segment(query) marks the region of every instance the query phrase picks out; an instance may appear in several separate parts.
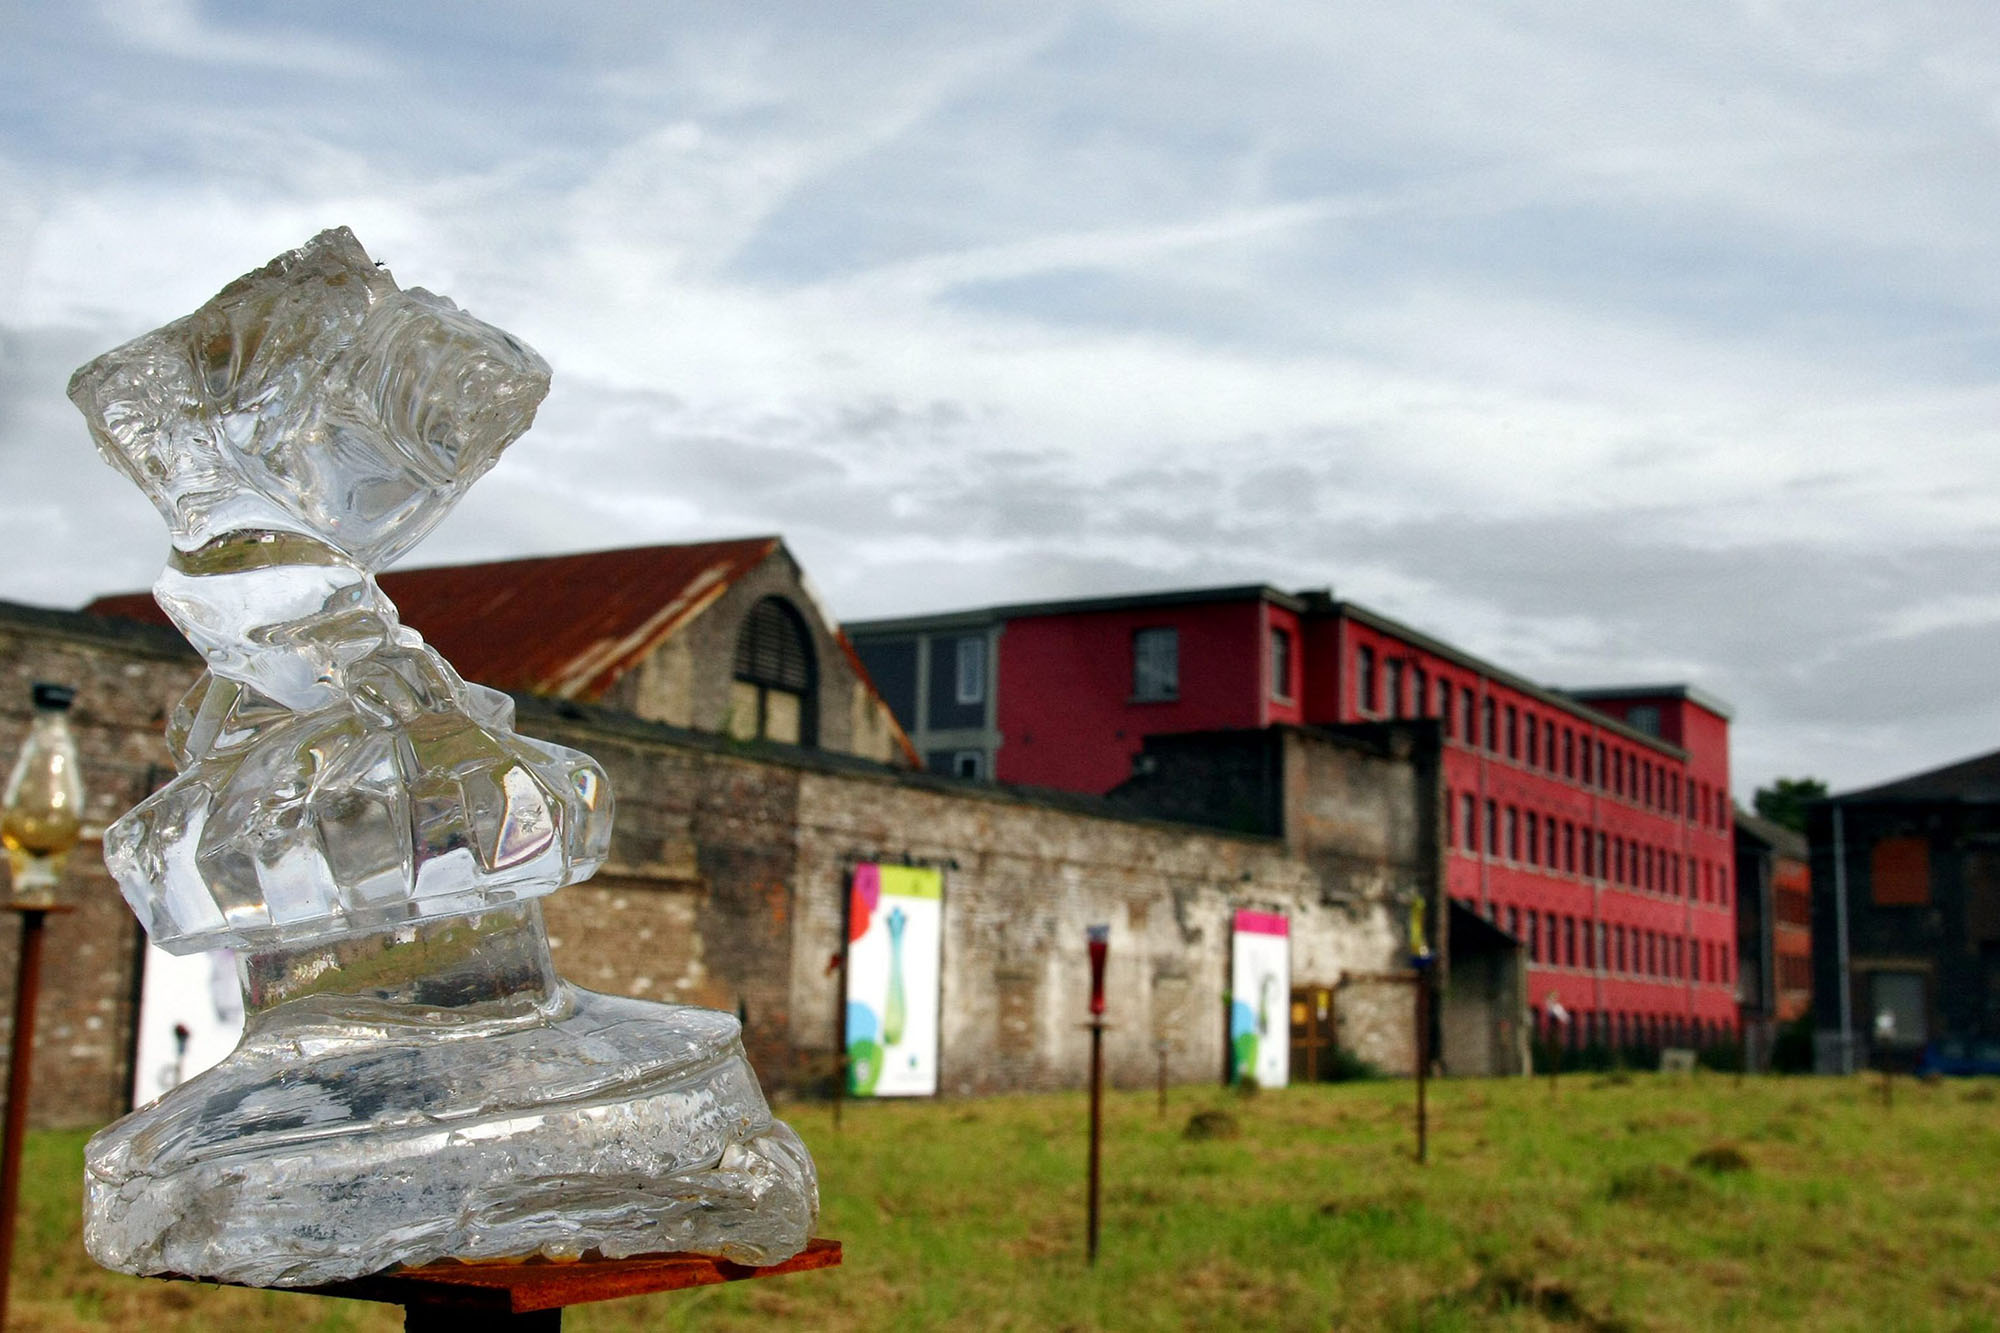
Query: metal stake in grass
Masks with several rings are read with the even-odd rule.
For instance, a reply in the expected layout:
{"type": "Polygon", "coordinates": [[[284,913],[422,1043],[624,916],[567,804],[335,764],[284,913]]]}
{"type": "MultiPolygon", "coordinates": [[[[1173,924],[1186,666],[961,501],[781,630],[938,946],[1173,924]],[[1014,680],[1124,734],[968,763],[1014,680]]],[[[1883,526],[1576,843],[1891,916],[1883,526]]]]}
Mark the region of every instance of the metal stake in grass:
{"type": "Polygon", "coordinates": [[[1568,1023],[1570,1018],[1557,993],[1552,991],[1547,996],[1546,1009],[1550,1022],[1550,1048],[1549,1091],[1552,1102],[1558,1098],[1558,1079],[1568,1023]]]}
{"type": "Polygon", "coordinates": [[[1889,1047],[1894,1040],[1896,1028],[1894,1013],[1888,1010],[1882,1010],[1877,1013],[1875,1021],[1876,1047],[1881,1051],[1879,1059],[1881,1074],[1880,1094],[1885,1111],[1893,1109],[1893,1057],[1889,1047]]]}
{"type": "Polygon", "coordinates": [[[1426,1086],[1429,1061],[1430,995],[1430,970],[1435,960],[1426,938],[1423,897],[1419,896],[1412,903],[1410,923],[1411,962],[1415,997],[1415,1027],[1416,1159],[1419,1164],[1427,1164],[1427,1119],[1426,1086]]]}
{"type": "Polygon", "coordinates": [[[1105,963],[1108,951],[1109,924],[1087,926],[1088,948],[1091,972],[1090,1014],[1091,1046],[1088,1174],[1087,1197],[1087,1257],[1090,1265],[1096,1264],[1099,1245],[1100,1154],[1103,1067],[1102,1056],[1105,963]]]}
{"type": "Polygon", "coordinates": [[[21,917],[3,1134],[0,1138],[0,1323],[5,1323],[12,1266],[24,1139],[27,1121],[44,924],[48,915],[74,909],[55,900],[69,855],[80,840],[84,797],[79,756],[65,716],[76,694],[70,687],[38,681],[31,690],[36,715],[29,735],[0,796],[0,842],[4,842],[12,883],[12,899],[4,906],[21,917]]]}

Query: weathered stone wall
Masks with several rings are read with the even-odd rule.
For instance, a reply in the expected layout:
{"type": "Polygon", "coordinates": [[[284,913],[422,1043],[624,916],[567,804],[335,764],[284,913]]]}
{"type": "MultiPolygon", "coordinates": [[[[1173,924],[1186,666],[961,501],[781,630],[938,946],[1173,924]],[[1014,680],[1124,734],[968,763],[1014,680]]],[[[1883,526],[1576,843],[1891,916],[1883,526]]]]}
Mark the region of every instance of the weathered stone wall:
{"type": "MultiPolygon", "coordinates": [[[[200,673],[200,661],[169,631],[0,603],[0,774],[11,770],[32,722],[31,685],[38,680],[67,685],[78,691],[69,720],[79,748],[86,792],[86,840],[72,855],[63,880],[63,900],[76,910],[50,915],[45,932],[30,1117],[38,1125],[98,1124],[123,1111],[129,1098],[140,931],[101,861],[101,829],[172,775],[163,735],[168,710],[200,673]]],[[[10,1031],[20,929],[9,913],[0,922],[0,1030],[10,1031]]],[[[0,1070],[8,1054],[0,1041],[0,1070]]]]}
{"type": "MultiPolygon", "coordinates": [[[[564,973],[585,984],[742,1011],[759,1073],[774,1087],[815,1088],[837,1068],[840,954],[847,872],[861,860],[907,861],[944,867],[946,891],[941,1087],[955,1094],[1078,1084],[1087,1050],[1085,925],[1110,923],[1108,1068],[1112,1079],[1141,1084],[1157,1076],[1156,1030],[1170,1038],[1169,1076],[1177,1082],[1216,1079],[1224,1068],[1223,998],[1228,984],[1230,916],[1239,906],[1281,911],[1291,919],[1293,984],[1338,987],[1342,1041],[1382,1068],[1403,1073],[1414,1066],[1408,986],[1383,976],[1399,967],[1409,898],[1424,882],[1419,839],[1378,840],[1341,865],[1337,884],[1279,840],[1121,817],[1096,799],[1047,797],[727,743],[617,718],[523,701],[523,729],[589,751],[607,766],[619,804],[612,862],[598,882],[559,893],[547,906],[564,973]],[[1365,878],[1357,866],[1370,856],[1381,863],[1365,878]]],[[[1369,748],[1306,738],[1313,766],[1398,772],[1410,765],[1369,748]]]]}
{"type": "MultiPolygon", "coordinates": [[[[1082,1080],[1087,1050],[1085,925],[1111,924],[1109,1071],[1115,1083],[1146,1084],[1156,1075],[1155,1029],[1171,1038],[1170,1077],[1183,1082],[1221,1077],[1231,914],[1238,906],[1281,911],[1291,919],[1294,984],[1332,986],[1397,968],[1408,897],[1425,883],[1399,803],[1418,799],[1408,760],[1368,747],[1293,738],[1317,749],[1303,761],[1313,773],[1342,772],[1353,824],[1315,823],[1312,838],[1362,837],[1370,776],[1380,770],[1390,834],[1371,833],[1345,858],[1303,853],[1294,838],[1235,834],[1122,816],[1101,799],[1037,795],[894,770],[833,754],[737,743],[597,709],[523,698],[520,730],[590,752],[608,768],[618,807],[611,857],[599,877],[544,900],[557,960],[565,975],[595,989],[740,1011],[753,1061],[772,1090],[826,1087],[836,1066],[837,974],[846,873],[860,859],[910,859],[944,865],[947,884],[942,1082],[951,1094],[1068,1086],[1082,1080]]],[[[73,719],[84,755],[92,821],[114,819],[172,773],[161,735],[169,708],[198,675],[199,663],[169,632],[64,613],[0,607],[0,753],[9,763],[27,729],[29,682],[47,678],[79,687],[73,719]]],[[[39,1124],[100,1122],[126,1109],[139,934],[92,845],[79,849],[66,885],[83,909],[50,925],[33,1114],[39,1124]]],[[[1341,992],[1342,1041],[1387,1069],[1408,1068],[1409,1010],[1355,982],[1341,992]]],[[[0,930],[0,991],[12,992],[14,933],[0,930]]]]}

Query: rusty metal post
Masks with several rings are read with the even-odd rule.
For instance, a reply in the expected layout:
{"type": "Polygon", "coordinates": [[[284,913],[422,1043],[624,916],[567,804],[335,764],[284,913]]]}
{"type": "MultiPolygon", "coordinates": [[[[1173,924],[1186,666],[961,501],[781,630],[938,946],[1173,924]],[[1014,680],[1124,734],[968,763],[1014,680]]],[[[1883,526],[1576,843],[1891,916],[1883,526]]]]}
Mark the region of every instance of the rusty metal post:
{"type": "Polygon", "coordinates": [[[1104,1025],[1101,1019],[1094,1019],[1091,1025],[1090,1122],[1088,1185],[1087,1253],[1089,1264],[1094,1265],[1098,1256],[1100,1224],[1100,1179],[1102,1104],[1102,1044],[1104,1025]]]}
{"type": "Polygon", "coordinates": [[[1416,1115],[1416,1159],[1419,1164],[1427,1164],[1428,1137],[1427,1114],[1427,1084],[1430,1059],[1430,969],[1434,956],[1427,948],[1411,954],[1415,995],[1416,1115]]]}
{"type": "Polygon", "coordinates": [[[1416,979],[1416,1106],[1416,1156],[1419,1164],[1427,1164],[1427,1080],[1429,1059],[1428,1040],[1429,1013],[1427,973],[1419,969],[1416,979]]]}
{"type": "Polygon", "coordinates": [[[1087,1262],[1094,1266],[1098,1256],[1100,1220],[1100,1176],[1103,1072],[1102,1049],[1105,1004],[1104,979],[1108,951],[1109,925],[1092,925],[1086,929],[1091,974],[1090,1013],[1091,1045],[1087,1204],[1087,1262]]]}
{"type": "Polygon", "coordinates": [[[4,1136],[0,1144],[0,1326],[4,1326],[8,1307],[20,1185],[21,1161],[31,1085],[34,1026],[39,995],[43,929],[46,916],[56,907],[15,905],[22,922],[13,1013],[4,1136]]]}

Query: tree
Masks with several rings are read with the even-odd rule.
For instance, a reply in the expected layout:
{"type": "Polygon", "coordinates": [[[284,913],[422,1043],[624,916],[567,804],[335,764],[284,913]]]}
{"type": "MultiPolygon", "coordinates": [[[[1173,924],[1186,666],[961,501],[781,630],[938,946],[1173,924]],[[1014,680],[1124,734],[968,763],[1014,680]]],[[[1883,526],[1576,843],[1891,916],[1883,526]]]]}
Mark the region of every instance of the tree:
{"type": "Polygon", "coordinates": [[[1769,786],[1756,789],[1753,802],[1756,813],[1767,820],[1802,833],[1806,828],[1805,808],[1809,803],[1826,798],[1829,793],[1826,783],[1818,779],[1779,777],[1769,786]]]}

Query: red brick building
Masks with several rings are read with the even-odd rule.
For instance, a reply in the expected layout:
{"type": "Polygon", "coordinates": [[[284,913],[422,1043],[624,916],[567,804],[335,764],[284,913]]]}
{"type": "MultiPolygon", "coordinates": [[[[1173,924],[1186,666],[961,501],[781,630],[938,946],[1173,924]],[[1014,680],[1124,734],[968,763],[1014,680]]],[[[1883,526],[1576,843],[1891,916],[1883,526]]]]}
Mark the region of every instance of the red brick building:
{"type": "Polygon", "coordinates": [[[1447,893],[1521,941],[1536,1021],[1546,1029],[1550,996],[1572,1017],[1563,1039],[1643,1046],[1722,1039],[1738,1026],[1728,706],[1687,684],[1562,691],[1535,684],[1448,644],[1331,595],[1247,586],[1030,605],[850,624],[847,628],[884,697],[934,771],[1100,793],[1127,779],[1146,735],[1286,725],[1338,725],[1384,719],[1434,718],[1442,733],[1447,893]]]}
{"type": "Polygon", "coordinates": [[[1735,825],[1739,978],[1738,995],[1746,1057],[1754,1068],[1767,1068],[1776,1057],[1779,1029],[1809,1012],[1812,1000],[1811,883],[1808,843],[1802,834],[1743,810],[1735,811],[1735,825]]]}

